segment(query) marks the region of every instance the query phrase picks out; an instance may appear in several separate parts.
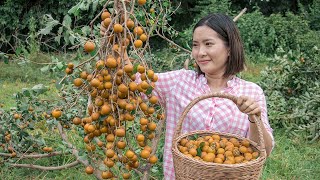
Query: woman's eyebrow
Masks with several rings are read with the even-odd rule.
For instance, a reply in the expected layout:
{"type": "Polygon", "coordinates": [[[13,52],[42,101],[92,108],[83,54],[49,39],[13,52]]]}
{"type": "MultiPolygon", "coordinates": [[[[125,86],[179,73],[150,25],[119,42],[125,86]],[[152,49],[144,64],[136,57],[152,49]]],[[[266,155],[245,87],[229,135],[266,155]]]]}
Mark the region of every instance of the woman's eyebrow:
{"type": "MultiPolygon", "coordinates": [[[[201,41],[204,42],[209,42],[207,41],[211,42],[209,41],[214,41],[214,39],[205,39],[201,41]]],[[[200,41],[194,40],[191,42],[198,42],[200,41]]]]}

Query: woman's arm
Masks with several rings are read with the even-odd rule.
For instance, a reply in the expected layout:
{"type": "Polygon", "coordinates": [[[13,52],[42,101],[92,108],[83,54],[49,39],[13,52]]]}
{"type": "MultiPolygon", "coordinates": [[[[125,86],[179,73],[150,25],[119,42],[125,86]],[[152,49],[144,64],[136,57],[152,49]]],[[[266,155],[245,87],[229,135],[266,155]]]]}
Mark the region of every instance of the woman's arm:
{"type": "MultiPolygon", "coordinates": [[[[258,101],[246,96],[240,96],[237,101],[237,104],[240,111],[249,115],[249,118],[252,122],[252,115],[255,115],[254,114],[259,116],[261,121],[260,122],[261,127],[265,146],[266,150],[267,156],[269,156],[273,148],[273,137],[271,132],[269,128],[269,131],[265,126],[267,119],[267,113],[266,106],[264,98],[264,95],[262,94],[258,101]]],[[[258,129],[255,123],[250,123],[250,125],[248,135],[249,139],[253,140],[255,142],[259,142],[259,134],[258,129]]]]}

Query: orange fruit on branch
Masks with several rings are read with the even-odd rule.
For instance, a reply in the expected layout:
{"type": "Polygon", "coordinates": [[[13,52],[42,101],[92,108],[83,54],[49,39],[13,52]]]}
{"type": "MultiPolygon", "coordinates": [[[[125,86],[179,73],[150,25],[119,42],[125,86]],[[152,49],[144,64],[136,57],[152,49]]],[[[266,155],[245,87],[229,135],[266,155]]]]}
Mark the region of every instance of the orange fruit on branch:
{"type": "Polygon", "coordinates": [[[153,104],[157,104],[158,100],[157,96],[152,96],[149,98],[149,102],[153,104]]]}
{"type": "Polygon", "coordinates": [[[126,23],[127,27],[130,29],[132,29],[133,28],[135,24],[133,23],[135,22],[130,19],[128,19],[126,23]]]}
{"type": "Polygon", "coordinates": [[[143,43],[140,39],[134,41],[134,45],[137,49],[138,48],[142,47],[143,43]]]}
{"type": "Polygon", "coordinates": [[[135,33],[133,34],[139,35],[139,36],[143,34],[144,31],[143,30],[141,26],[136,26],[133,31],[135,33]]]}
{"type": "Polygon", "coordinates": [[[156,129],[157,125],[156,123],[152,122],[151,122],[147,125],[149,130],[154,131],[156,129]]]}
{"type": "Polygon", "coordinates": [[[113,28],[114,28],[114,32],[116,33],[120,33],[123,32],[123,26],[120,24],[115,24],[113,28]]]}
{"type": "Polygon", "coordinates": [[[126,142],[124,141],[118,141],[117,143],[117,147],[120,149],[124,149],[126,146],[126,142]]]}
{"type": "Polygon", "coordinates": [[[76,87],[80,87],[83,83],[82,79],[81,78],[78,78],[74,79],[74,84],[76,87]]]}
{"type": "Polygon", "coordinates": [[[129,150],[125,153],[125,156],[130,159],[134,157],[135,153],[133,151],[129,150]]]}
{"type": "Polygon", "coordinates": [[[73,124],[78,125],[82,123],[82,121],[79,117],[75,117],[74,119],[73,117],[73,124]]]}
{"type": "Polygon", "coordinates": [[[115,133],[117,137],[124,137],[126,132],[125,129],[120,128],[116,130],[115,133]]]}
{"type": "Polygon", "coordinates": [[[111,57],[107,58],[106,62],[106,66],[110,68],[116,68],[117,66],[117,60],[115,58],[111,57]]]}
{"type": "Polygon", "coordinates": [[[144,6],[142,5],[146,4],[146,0],[138,0],[138,4],[141,6],[144,6]]]}
{"type": "Polygon", "coordinates": [[[57,118],[61,117],[62,113],[62,111],[58,109],[54,109],[51,114],[53,116],[51,117],[57,118]]]}
{"type": "Polygon", "coordinates": [[[72,74],[73,73],[73,69],[71,69],[67,67],[65,71],[67,75],[68,74],[72,74]]]}
{"type": "Polygon", "coordinates": [[[107,27],[111,24],[112,20],[111,18],[108,18],[104,19],[103,23],[105,27],[107,27]]]}
{"type": "Polygon", "coordinates": [[[145,136],[142,134],[138,134],[136,138],[138,142],[143,142],[145,140],[145,136]]]}
{"type": "Polygon", "coordinates": [[[125,65],[124,67],[124,71],[127,73],[131,73],[133,70],[133,66],[128,64],[129,65],[125,65]]]}
{"type": "Polygon", "coordinates": [[[147,125],[149,121],[147,120],[149,119],[143,118],[140,119],[140,124],[143,125],[147,125]]]}
{"type": "Polygon", "coordinates": [[[143,33],[143,34],[140,35],[139,39],[144,42],[146,41],[148,37],[147,36],[147,35],[143,33]]]}
{"type": "Polygon", "coordinates": [[[87,41],[84,46],[85,51],[88,52],[92,52],[95,48],[95,43],[91,41],[87,41]]]}
{"type": "Polygon", "coordinates": [[[85,172],[88,174],[93,174],[94,170],[91,166],[87,166],[85,169],[85,172]]]}
{"type": "Polygon", "coordinates": [[[75,68],[74,67],[74,64],[70,62],[71,63],[68,63],[67,67],[71,69],[75,68]]]}
{"type": "Polygon", "coordinates": [[[142,74],[143,73],[145,72],[145,67],[144,66],[139,64],[137,67],[137,71],[142,74]]]}
{"type": "Polygon", "coordinates": [[[114,150],[110,149],[107,149],[105,153],[108,158],[110,158],[114,157],[115,154],[114,150]]]}
{"type": "Polygon", "coordinates": [[[101,15],[101,19],[104,20],[107,18],[110,18],[111,14],[107,11],[104,11],[101,15]]]}
{"type": "Polygon", "coordinates": [[[123,179],[130,179],[131,175],[130,173],[123,173],[122,175],[123,179]]]}
{"type": "Polygon", "coordinates": [[[146,150],[142,150],[140,153],[140,157],[145,159],[149,158],[150,154],[150,151],[146,150]]]}

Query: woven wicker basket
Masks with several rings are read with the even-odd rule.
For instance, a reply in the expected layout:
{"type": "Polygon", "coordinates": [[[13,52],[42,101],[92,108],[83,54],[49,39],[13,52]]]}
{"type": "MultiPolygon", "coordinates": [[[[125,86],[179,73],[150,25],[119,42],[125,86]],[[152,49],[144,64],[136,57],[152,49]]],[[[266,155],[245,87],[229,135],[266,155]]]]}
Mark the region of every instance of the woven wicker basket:
{"type": "Polygon", "coordinates": [[[227,98],[236,103],[237,97],[231,95],[218,93],[212,93],[205,95],[201,96],[195,99],[187,106],[179,120],[176,128],[173,140],[172,150],[175,173],[176,179],[179,180],[193,179],[197,180],[202,179],[206,180],[209,179],[257,179],[261,176],[263,168],[266,158],[266,153],[264,145],[264,141],[260,123],[257,116],[253,115],[250,116],[250,119],[254,121],[258,128],[259,136],[259,142],[257,143],[248,139],[253,149],[258,152],[260,156],[256,159],[245,163],[235,164],[225,164],[209,163],[201,161],[188,157],[180,152],[178,149],[178,144],[182,138],[197,134],[198,136],[217,134],[223,137],[229,138],[233,137],[239,140],[242,140],[246,138],[235,135],[226,133],[221,133],[209,131],[195,131],[181,135],[181,131],[182,125],[187,114],[192,107],[198,102],[204,99],[214,97],[227,98]]]}

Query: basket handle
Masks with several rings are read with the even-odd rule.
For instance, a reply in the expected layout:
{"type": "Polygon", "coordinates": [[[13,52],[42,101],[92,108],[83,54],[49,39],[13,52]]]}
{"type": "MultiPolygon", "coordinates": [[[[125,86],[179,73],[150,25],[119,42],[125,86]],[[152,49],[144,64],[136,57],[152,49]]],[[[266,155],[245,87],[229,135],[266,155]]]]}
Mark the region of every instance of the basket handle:
{"type": "MultiPolygon", "coordinates": [[[[197,103],[202,100],[213,97],[225,98],[230,100],[234,102],[236,104],[238,98],[235,96],[229,94],[221,93],[210,93],[198,97],[191,101],[187,106],[183,112],[180,118],[179,118],[177,126],[174,133],[173,144],[176,138],[181,135],[181,133],[182,125],[184,121],[187,114],[192,107],[197,103]]],[[[265,151],[265,147],[261,125],[260,117],[256,115],[249,115],[249,118],[254,121],[256,126],[257,126],[259,138],[259,142],[258,143],[261,149],[261,150],[265,151]]]]}

